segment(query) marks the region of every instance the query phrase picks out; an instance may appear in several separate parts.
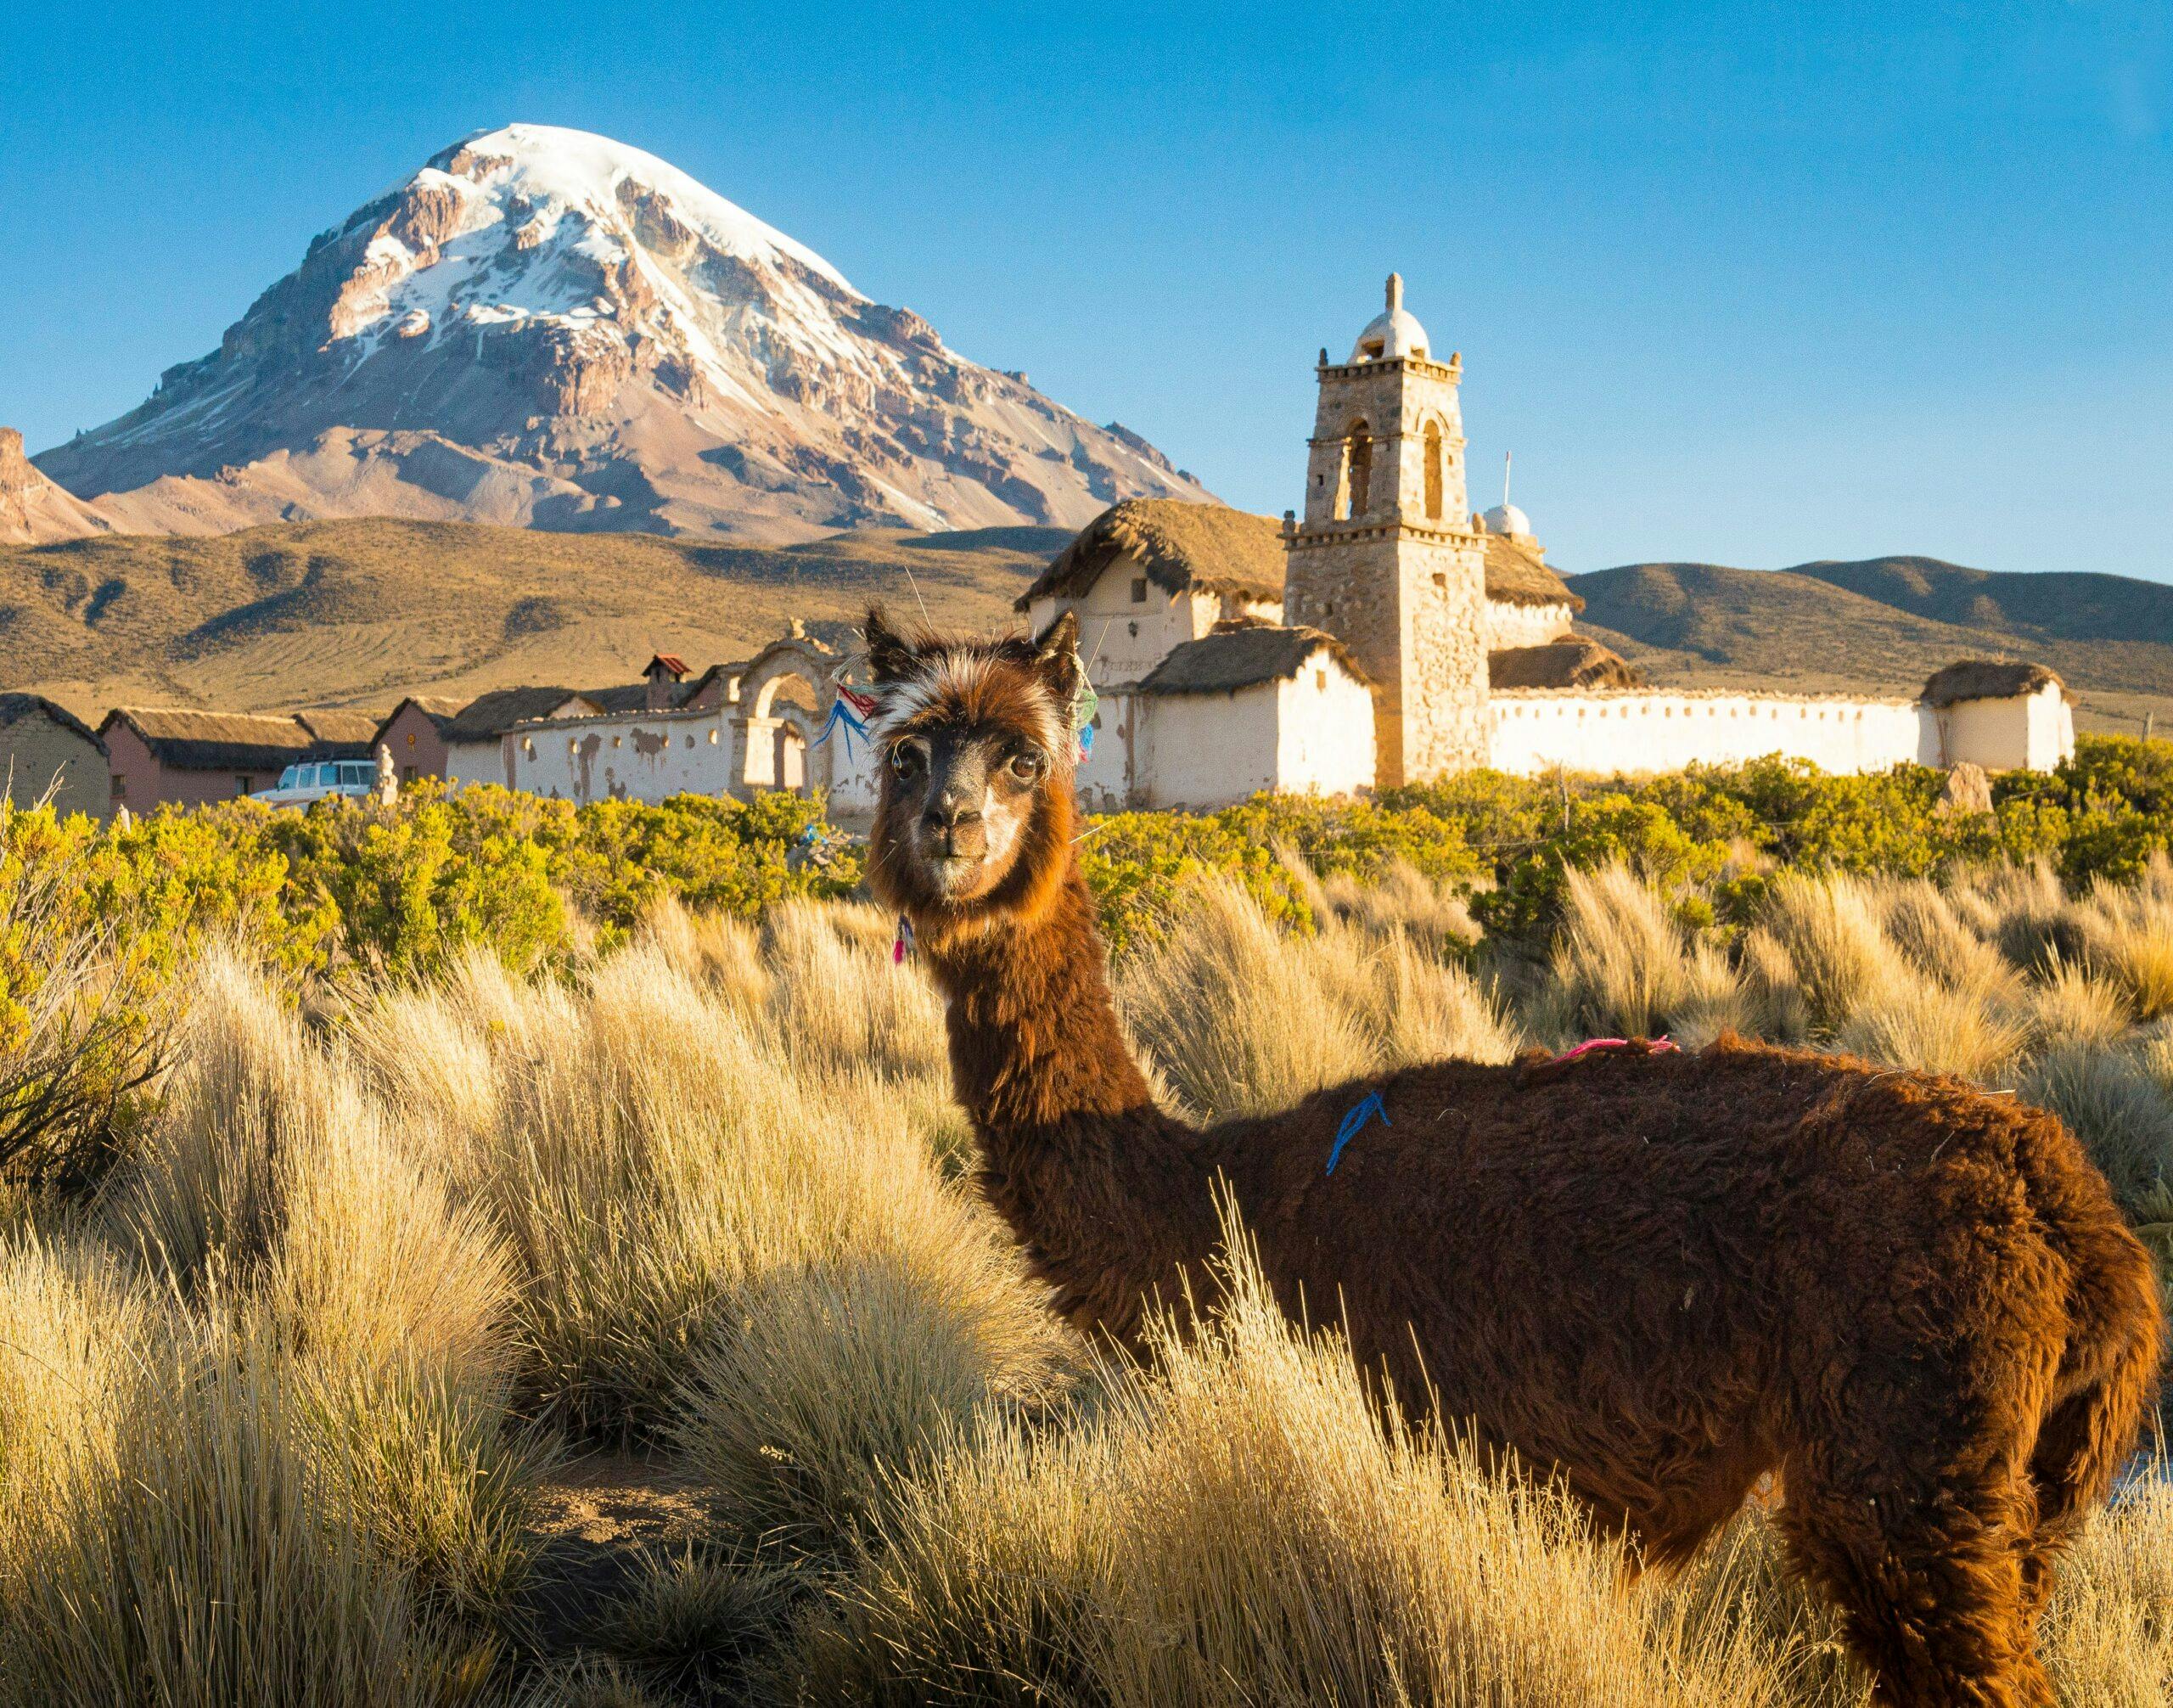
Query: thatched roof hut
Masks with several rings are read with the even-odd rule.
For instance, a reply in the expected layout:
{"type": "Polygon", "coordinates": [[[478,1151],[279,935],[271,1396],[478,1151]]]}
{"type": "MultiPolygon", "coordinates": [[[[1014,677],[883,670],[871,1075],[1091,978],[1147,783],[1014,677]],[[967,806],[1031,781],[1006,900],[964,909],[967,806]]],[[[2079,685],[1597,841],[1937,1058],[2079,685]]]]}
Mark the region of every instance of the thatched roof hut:
{"type": "Polygon", "coordinates": [[[272,771],[306,759],[368,758],[379,720],[363,713],[312,711],[298,714],[241,714],[159,708],[116,708],[108,713],[98,733],[103,737],[118,725],[128,727],[161,766],[188,771],[272,771]]]}
{"type": "Polygon", "coordinates": [[[106,750],[104,742],[96,732],[65,708],[43,697],[23,692],[0,693],[0,728],[8,728],[26,718],[41,715],[61,729],[93,744],[102,754],[106,750]]]}
{"type": "Polygon", "coordinates": [[[2020,697],[2033,694],[2048,685],[2059,686],[2064,698],[2073,700],[2063,680],[2052,671],[2043,665],[1999,660],[1960,660],[1941,668],[1927,679],[1919,698],[1934,707],[1944,707],[1963,700],[2020,697]]]}
{"type": "Polygon", "coordinates": [[[1643,686],[1642,674],[1614,651],[1587,638],[1571,636],[1541,645],[1493,650],[1488,655],[1490,688],[1498,690],[1524,689],[1631,688],[1643,686]]]}
{"type": "Polygon", "coordinates": [[[1111,507],[1080,532],[1017,601],[1015,609],[1025,612],[1037,598],[1083,596],[1108,565],[1129,553],[1150,581],[1172,595],[1196,589],[1263,601],[1280,601],[1284,579],[1284,550],[1278,521],[1223,506],[1166,499],[1136,499],[1111,507]]]}
{"type": "Polygon", "coordinates": [[[1229,693],[1268,683],[1294,678],[1318,652],[1325,649],[1353,679],[1363,685],[1368,679],[1337,639],[1312,628],[1261,625],[1223,624],[1207,636],[1176,646],[1139,684],[1140,693],[1152,694],[1229,693]]]}
{"type": "Polygon", "coordinates": [[[1490,603],[1530,605],[1565,604],[1574,612],[1582,612],[1586,602],[1570,590],[1536,547],[1524,545],[1505,535],[1489,533],[1485,538],[1485,593],[1490,603]]]}

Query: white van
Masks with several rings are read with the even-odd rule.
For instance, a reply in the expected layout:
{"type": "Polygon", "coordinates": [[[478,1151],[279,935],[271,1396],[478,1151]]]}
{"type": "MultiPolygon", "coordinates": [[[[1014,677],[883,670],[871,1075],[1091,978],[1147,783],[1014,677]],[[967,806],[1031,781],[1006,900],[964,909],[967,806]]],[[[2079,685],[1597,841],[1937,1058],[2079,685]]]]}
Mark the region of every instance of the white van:
{"type": "Polygon", "coordinates": [[[377,767],[369,760],[310,761],[286,767],[274,788],[257,792],[252,798],[267,806],[305,807],[317,800],[335,796],[365,798],[373,794],[377,778],[377,767]]]}

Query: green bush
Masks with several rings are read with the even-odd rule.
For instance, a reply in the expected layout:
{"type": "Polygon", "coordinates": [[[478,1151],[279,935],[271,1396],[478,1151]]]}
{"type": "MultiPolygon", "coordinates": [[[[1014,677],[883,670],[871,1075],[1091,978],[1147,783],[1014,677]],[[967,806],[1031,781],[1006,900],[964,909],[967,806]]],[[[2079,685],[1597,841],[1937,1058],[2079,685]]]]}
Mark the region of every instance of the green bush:
{"type": "MultiPolygon", "coordinates": [[[[37,874],[54,889],[53,913],[61,929],[103,928],[134,962],[161,974],[212,934],[246,937],[268,963],[297,972],[357,964],[403,977],[428,972],[470,945],[487,946],[515,967],[561,958],[575,942],[576,914],[595,926],[608,947],[659,897],[676,894],[692,906],[749,918],[789,896],[844,896],[858,885],[862,857],[823,823],[819,803],[779,793],[744,803],[684,796],[656,806],[611,801],[584,806],[480,786],[451,794],[424,784],[391,808],[348,800],[322,801],[305,812],[274,812],[245,800],[188,810],[163,808],[120,829],[43,809],[8,812],[0,828],[0,884],[37,874]]],[[[0,1006],[20,981],[0,941],[0,1006]]]]}

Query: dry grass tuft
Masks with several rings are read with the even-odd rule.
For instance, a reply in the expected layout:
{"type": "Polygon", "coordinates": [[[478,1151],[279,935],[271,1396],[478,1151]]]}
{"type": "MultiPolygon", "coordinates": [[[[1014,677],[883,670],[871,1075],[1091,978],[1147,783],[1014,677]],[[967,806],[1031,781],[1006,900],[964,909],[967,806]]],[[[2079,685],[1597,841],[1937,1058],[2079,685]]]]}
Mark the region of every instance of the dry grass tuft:
{"type": "Polygon", "coordinates": [[[1793,972],[1811,1027],[1831,1031],[1859,1009],[1887,994],[1897,960],[1882,928],[1877,897],[1863,882],[1839,874],[1817,879],[1788,871],[1776,879],[1756,931],[1771,939],[1793,972]]]}
{"type": "Polygon", "coordinates": [[[2133,1205],[2159,1183],[2173,1178],[2173,1100],[2136,1054],[2071,1045],[2050,1050],[2030,1068],[2019,1089],[2024,1098],[2055,1114],[2075,1132],[2123,1205],[2133,1205]]]}
{"type": "Polygon", "coordinates": [[[1904,967],[1895,967],[1880,982],[1873,997],[1841,1020],[1832,1035],[1834,1048],[1886,1066],[1949,1075],[1995,1087],[2007,1084],[2032,1030],[2025,1015],[2008,1005],[2009,984],[2002,975],[1988,988],[1979,985],[1945,983],[1904,967]]]}
{"type": "Polygon", "coordinates": [[[1314,1090],[1362,1076],[1377,1059],[1365,1031],[1329,982],[1310,942],[1277,931],[1239,885],[1216,878],[1197,887],[1182,929],[1131,958],[1119,970],[1116,994],[1132,1035],[1182,1103],[1204,1120],[1218,1121],[1286,1108],[1314,1090]]]}

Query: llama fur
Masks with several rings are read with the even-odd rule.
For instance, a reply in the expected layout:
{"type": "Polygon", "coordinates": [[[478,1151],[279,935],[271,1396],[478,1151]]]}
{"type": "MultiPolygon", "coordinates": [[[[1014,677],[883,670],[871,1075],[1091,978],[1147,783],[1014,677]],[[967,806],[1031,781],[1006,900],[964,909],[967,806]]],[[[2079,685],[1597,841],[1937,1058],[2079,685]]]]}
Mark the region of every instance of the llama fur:
{"type": "Polygon", "coordinates": [[[2059,1553],[2132,1450],[2161,1356],[2160,1296],[2150,1262],[2076,1141],[2052,1115],[1960,1082],[1724,1037],[1699,1053],[1603,1049],[1567,1063],[1435,1063],[1320,1092],[1283,1113],[1196,1129],[1159,1110],[1120,1034],[1091,900],[1077,869],[1069,732],[1057,733],[1077,686],[1076,627],[1066,616],[1040,643],[901,636],[875,611],[868,624],[886,772],[871,846],[871,884],[907,918],[946,998],[954,1087],[978,1134],[978,1183],[1075,1326],[1135,1346],[1151,1301],[1211,1284],[1221,1188],[1234,1200],[1278,1301],[1295,1319],[1339,1319],[1359,1362],[1403,1399],[1566,1484],[1603,1525],[1662,1568],[1686,1561],[1770,1471],[1785,1492],[1777,1520],[1794,1567],[1833,1601],[1884,1703],[2043,1705],[2053,1699],[2033,1642],[2059,1553]],[[1327,1172],[1339,1122],[1373,1091],[1389,1118],[1366,1125],[1327,1172]]]}

